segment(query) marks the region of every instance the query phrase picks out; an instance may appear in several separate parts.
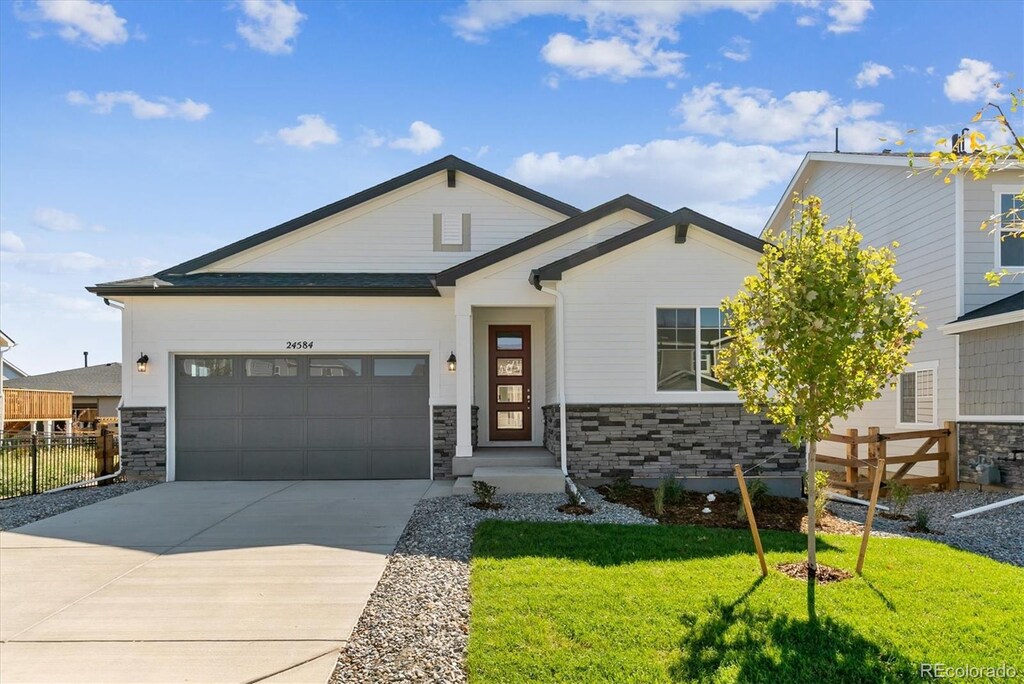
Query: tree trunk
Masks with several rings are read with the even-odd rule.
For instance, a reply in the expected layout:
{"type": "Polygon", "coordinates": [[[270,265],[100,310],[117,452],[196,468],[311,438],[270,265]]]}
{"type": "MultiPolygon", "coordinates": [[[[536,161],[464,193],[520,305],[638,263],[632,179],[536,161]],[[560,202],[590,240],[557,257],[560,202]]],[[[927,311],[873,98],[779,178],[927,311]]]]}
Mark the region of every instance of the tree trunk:
{"type": "Polygon", "coordinates": [[[806,466],[807,478],[808,506],[807,524],[808,528],[808,582],[813,587],[816,575],[816,544],[815,536],[817,520],[815,515],[816,491],[816,445],[815,441],[809,441],[806,446],[807,452],[807,462],[806,466]]]}

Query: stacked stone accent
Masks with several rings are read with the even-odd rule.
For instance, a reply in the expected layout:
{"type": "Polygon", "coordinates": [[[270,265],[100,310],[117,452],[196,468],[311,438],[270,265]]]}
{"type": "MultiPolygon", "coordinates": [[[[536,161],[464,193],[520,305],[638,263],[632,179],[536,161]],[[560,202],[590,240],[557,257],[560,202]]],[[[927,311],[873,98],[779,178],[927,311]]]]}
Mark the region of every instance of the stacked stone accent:
{"type": "MultiPolygon", "coordinates": [[[[456,421],[456,406],[433,406],[433,479],[453,479],[452,462],[455,453],[457,440],[456,421]]],[[[472,406],[472,446],[476,446],[478,442],[478,406],[472,406]]]]}
{"type": "Polygon", "coordinates": [[[978,481],[970,463],[976,463],[983,458],[998,465],[1002,485],[1016,489],[1024,489],[1024,423],[959,422],[958,426],[959,476],[961,483],[972,483],[978,481]]]}
{"type": "MultiPolygon", "coordinates": [[[[766,475],[798,474],[803,468],[803,455],[782,438],[781,429],[763,417],[745,412],[740,405],[685,404],[681,405],[569,405],[566,413],[568,426],[567,441],[569,474],[580,479],[599,479],[623,477],[642,479],[660,479],[664,477],[733,477],[732,464],[739,463],[745,470],[768,458],[753,474],[766,475]]],[[[557,404],[543,407],[545,423],[544,445],[557,456],[559,452],[559,413],[557,404]]]]}
{"type": "Polygon", "coordinates": [[[166,409],[162,407],[132,407],[120,409],[120,459],[126,478],[130,480],[166,480],[166,409]]]}

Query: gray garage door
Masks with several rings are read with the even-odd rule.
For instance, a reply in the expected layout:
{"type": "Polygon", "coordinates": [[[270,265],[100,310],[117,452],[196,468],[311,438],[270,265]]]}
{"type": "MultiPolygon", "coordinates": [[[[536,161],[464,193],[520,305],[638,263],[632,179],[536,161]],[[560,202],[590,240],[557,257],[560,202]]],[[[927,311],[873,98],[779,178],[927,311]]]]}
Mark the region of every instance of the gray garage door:
{"type": "Polygon", "coordinates": [[[203,356],[176,356],[175,425],[176,479],[187,480],[281,479],[378,479],[429,478],[430,461],[427,357],[368,355],[282,356],[203,356]]]}

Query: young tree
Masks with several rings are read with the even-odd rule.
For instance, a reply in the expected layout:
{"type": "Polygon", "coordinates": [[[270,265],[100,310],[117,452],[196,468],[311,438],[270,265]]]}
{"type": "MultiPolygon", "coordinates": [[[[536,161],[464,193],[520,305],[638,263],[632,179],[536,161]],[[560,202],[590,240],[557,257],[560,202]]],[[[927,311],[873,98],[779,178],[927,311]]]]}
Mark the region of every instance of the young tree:
{"type": "Polygon", "coordinates": [[[905,368],[907,354],[926,326],[918,317],[916,298],[895,292],[900,280],[894,269],[896,258],[891,248],[864,247],[852,221],[833,229],[827,229],[828,216],[821,214],[821,200],[815,196],[803,201],[795,197],[791,228],[771,238],[757,266],[757,275],[745,278],[743,290],[722,302],[734,332],[732,342],[723,348],[714,372],[735,388],[747,411],[766,414],[769,419],[784,427],[784,436],[795,445],[807,445],[808,529],[808,594],[812,597],[816,571],[815,536],[815,481],[816,442],[828,435],[833,417],[845,417],[868,401],[878,398],[886,385],[905,368]]]}

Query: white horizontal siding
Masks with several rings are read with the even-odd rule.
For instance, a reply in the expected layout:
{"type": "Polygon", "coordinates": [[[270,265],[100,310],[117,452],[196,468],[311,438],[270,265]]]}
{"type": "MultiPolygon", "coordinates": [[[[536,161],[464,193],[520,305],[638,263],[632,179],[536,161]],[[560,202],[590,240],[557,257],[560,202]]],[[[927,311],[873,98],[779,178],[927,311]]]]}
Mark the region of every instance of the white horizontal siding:
{"type": "Polygon", "coordinates": [[[565,218],[565,216],[459,172],[455,188],[448,187],[446,172],[441,172],[376,199],[322,220],[282,237],[206,267],[203,271],[269,272],[436,272],[535,232],[565,218]],[[462,252],[434,252],[433,215],[437,213],[471,214],[470,250],[462,252]]]}
{"type": "Polygon", "coordinates": [[[1024,277],[1004,278],[1000,286],[992,288],[984,278],[985,273],[995,270],[996,262],[996,237],[992,230],[997,226],[989,220],[996,211],[994,185],[1022,186],[1019,172],[1008,171],[993,174],[982,180],[965,179],[964,184],[964,276],[965,280],[964,301],[964,312],[969,312],[1024,289],[1024,277]],[[984,230],[979,227],[986,221],[991,223],[984,230]]]}
{"type": "Polygon", "coordinates": [[[737,294],[744,277],[754,272],[758,254],[693,227],[685,244],[675,244],[673,228],[666,230],[567,272],[558,286],[565,298],[566,394],[568,403],[683,403],[697,398],[674,393],[656,393],[654,357],[656,340],[654,311],[657,306],[718,306],[723,297],[737,294]]]}
{"type": "MultiPolygon", "coordinates": [[[[816,195],[822,199],[823,211],[831,216],[830,225],[839,225],[851,217],[864,238],[864,244],[879,247],[898,241],[896,270],[902,279],[899,290],[908,294],[920,290],[919,302],[924,320],[929,326],[908,357],[910,364],[938,363],[937,385],[938,405],[936,424],[956,419],[955,338],[939,332],[942,325],[956,318],[955,217],[955,192],[953,184],[948,185],[928,173],[908,177],[908,168],[890,166],[817,162],[809,167],[808,181],[801,190],[804,196],[816,195]]],[[[897,425],[896,392],[886,388],[879,397],[845,419],[835,419],[832,429],[841,432],[853,427],[865,433],[869,426],[877,426],[884,432],[912,429],[897,425]]],[[[897,443],[890,444],[890,453],[897,454],[916,448],[917,443],[897,443]]],[[[837,456],[836,445],[826,445],[824,450],[837,456]]]]}

